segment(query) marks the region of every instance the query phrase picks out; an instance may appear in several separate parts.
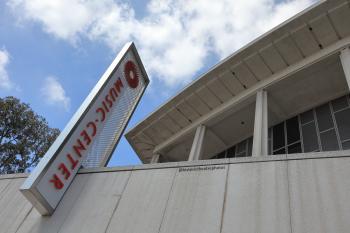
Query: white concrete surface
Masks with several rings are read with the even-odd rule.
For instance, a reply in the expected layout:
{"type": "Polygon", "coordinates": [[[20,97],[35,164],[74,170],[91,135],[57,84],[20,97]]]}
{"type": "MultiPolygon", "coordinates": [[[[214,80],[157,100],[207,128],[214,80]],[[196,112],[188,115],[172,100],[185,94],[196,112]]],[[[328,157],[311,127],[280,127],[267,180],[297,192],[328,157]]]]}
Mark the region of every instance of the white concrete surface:
{"type": "Polygon", "coordinates": [[[170,192],[175,174],[177,169],[172,168],[166,169],[143,170],[133,171],[127,186],[124,192],[119,204],[111,218],[106,232],[109,233],[134,233],[138,232],[147,233],[153,233],[159,231],[170,192]]]}
{"type": "Polygon", "coordinates": [[[203,125],[199,125],[196,130],[191,149],[188,159],[188,161],[198,160],[202,157],[201,156],[203,150],[203,146],[206,129],[207,128],[203,125]]]}
{"type": "Polygon", "coordinates": [[[183,168],[190,170],[181,170],[182,168],[179,168],[175,178],[171,194],[170,194],[163,221],[161,226],[160,233],[166,233],[170,232],[175,233],[182,233],[186,232],[193,233],[220,233],[221,217],[224,201],[225,188],[227,172],[227,165],[215,165],[217,166],[203,167],[203,170],[191,170],[201,167],[193,167],[183,168]],[[214,170],[204,170],[206,168],[219,168],[214,170]]]}
{"type": "Polygon", "coordinates": [[[327,232],[348,233],[350,228],[350,150],[344,151],[301,154],[251,157],[228,159],[207,160],[177,163],[155,164],[118,168],[84,169],[80,171],[52,217],[42,217],[21,194],[18,190],[26,175],[10,175],[0,176],[0,233],[69,233],[73,232],[100,233],[166,233],[236,233],[275,233],[323,233],[327,232]]]}
{"type": "Polygon", "coordinates": [[[254,232],[261,233],[290,233],[290,219],[287,176],[286,161],[275,161],[271,162],[236,164],[231,164],[229,168],[229,174],[227,184],[226,201],[222,229],[222,233],[250,233],[254,232]]]}
{"type": "Polygon", "coordinates": [[[160,154],[156,153],[157,154],[154,154],[150,162],[151,164],[158,163],[159,162],[160,154]]]}
{"type": "Polygon", "coordinates": [[[0,196],[2,196],[3,191],[6,190],[6,189],[9,184],[11,180],[9,179],[2,179],[4,180],[0,180],[0,196]]]}
{"type": "Polygon", "coordinates": [[[131,171],[126,172],[114,173],[100,173],[94,174],[89,176],[88,185],[84,186],[77,200],[75,201],[74,206],[66,217],[66,219],[59,232],[72,233],[104,233],[109,223],[110,219],[116,208],[129,178],[131,171]]]}
{"type": "Polygon", "coordinates": [[[327,159],[323,159],[298,160],[288,162],[290,193],[291,214],[293,233],[315,232],[319,233],[340,232],[349,232],[350,226],[350,204],[349,200],[350,194],[350,158],[327,159]]]}
{"type": "Polygon", "coordinates": [[[19,187],[24,181],[24,179],[15,179],[11,181],[1,193],[0,202],[0,232],[13,233],[17,231],[18,227],[20,227],[23,221],[27,216],[32,207],[32,206],[19,191],[19,187]]]}
{"type": "MultiPolygon", "coordinates": [[[[78,175],[75,179],[59,204],[53,215],[49,217],[45,217],[41,216],[37,210],[34,207],[29,214],[25,219],[21,225],[16,233],[45,233],[49,232],[55,233],[59,232],[60,228],[63,226],[67,216],[74,206],[74,202],[75,203],[79,197],[91,174],[78,175]]],[[[86,205],[90,205],[90,203],[85,203],[86,205]]]]}
{"type": "Polygon", "coordinates": [[[265,155],[268,155],[268,109],[267,92],[264,90],[259,90],[256,95],[255,113],[254,128],[253,140],[252,155],[253,157],[265,155]]]}

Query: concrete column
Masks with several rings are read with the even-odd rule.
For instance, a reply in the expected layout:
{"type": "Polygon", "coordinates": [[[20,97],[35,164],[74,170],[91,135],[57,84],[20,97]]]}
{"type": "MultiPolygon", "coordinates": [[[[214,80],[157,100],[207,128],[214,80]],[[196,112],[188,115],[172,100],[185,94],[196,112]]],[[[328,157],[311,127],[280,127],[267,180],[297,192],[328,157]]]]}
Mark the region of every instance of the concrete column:
{"type": "Polygon", "coordinates": [[[203,143],[206,129],[207,128],[203,125],[201,125],[197,127],[194,139],[192,145],[188,160],[189,161],[199,160],[200,159],[203,147],[203,143]]]}
{"type": "Polygon", "coordinates": [[[267,96],[267,92],[263,90],[261,90],[257,92],[256,98],[255,119],[254,126],[253,145],[252,152],[252,156],[258,156],[267,155],[268,153],[268,111],[267,96]]]}
{"type": "Polygon", "coordinates": [[[340,58],[344,72],[349,89],[350,89],[350,51],[349,47],[348,47],[341,51],[340,58]]]}
{"type": "Polygon", "coordinates": [[[159,162],[160,154],[156,153],[157,154],[154,154],[150,162],[151,164],[158,163],[159,162]]]}

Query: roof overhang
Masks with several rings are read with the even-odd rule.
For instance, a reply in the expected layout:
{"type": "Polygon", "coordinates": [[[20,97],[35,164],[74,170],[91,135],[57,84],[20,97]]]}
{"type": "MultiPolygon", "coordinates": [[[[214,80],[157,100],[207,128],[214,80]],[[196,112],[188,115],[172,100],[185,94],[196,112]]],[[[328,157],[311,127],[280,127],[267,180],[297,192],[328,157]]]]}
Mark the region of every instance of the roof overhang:
{"type": "MultiPolygon", "coordinates": [[[[182,160],[181,156],[186,156],[189,147],[196,127],[200,124],[205,124],[209,126],[210,130],[207,137],[219,147],[226,146],[235,140],[227,142],[221,132],[220,128],[227,127],[224,122],[229,120],[232,127],[240,128],[242,116],[246,118],[244,123],[246,130],[236,131],[237,138],[244,139],[252,130],[255,96],[256,91],[263,88],[268,90],[270,107],[270,125],[283,119],[329,99],[348,92],[341,68],[338,56],[339,50],[350,45],[350,9],[348,1],[333,0],[331,1],[322,1],[297,15],[291,19],[260,37],[224,60],[196,80],[137,125],[126,134],[126,138],[144,163],[149,162],[153,154],[157,152],[170,154],[169,160],[182,160]],[[308,98],[307,102],[294,97],[296,92],[300,98],[308,98]],[[334,83],[328,75],[334,75],[338,77],[334,83]],[[305,85],[312,86],[311,90],[305,90],[305,85]],[[287,104],[294,107],[286,107],[287,104]],[[322,97],[318,96],[322,92],[322,97]]],[[[210,148],[206,151],[214,152],[216,148],[210,148]]]]}

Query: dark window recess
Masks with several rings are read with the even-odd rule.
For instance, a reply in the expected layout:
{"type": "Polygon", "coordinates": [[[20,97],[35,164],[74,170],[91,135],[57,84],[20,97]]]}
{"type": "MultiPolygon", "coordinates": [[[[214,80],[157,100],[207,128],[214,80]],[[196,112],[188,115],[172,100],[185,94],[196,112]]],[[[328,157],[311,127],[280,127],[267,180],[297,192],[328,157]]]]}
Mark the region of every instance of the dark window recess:
{"type": "Polygon", "coordinates": [[[286,121],[287,135],[287,140],[288,144],[290,144],[300,140],[300,136],[299,127],[298,117],[294,117],[286,121]]]}
{"type": "Polygon", "coordinates": [[[343,150],[347,150],[350,149],[350,141],[347,141],[342,143],[343,150]]]}
{"type": "Polygon", "coordinates": [[[247,138],[248,142],[248,151],[247,156],[252,156],[252,149],[253,139],[251,136],[248,140],[247,138]]]}
{"type": "Polygon", "coordinates": [[[272,137],[271,139],[272,135],[272,128],[269,128],[268,131],[268,154],[271,155],[272,153],[272,137]]]}
{"type": "Polygon", "coordinates": [[[317,150],[319,150],[319,148],[316,130],[315,123],[313,122],[302,126],[303,143],[304,147],[304,152],[311,152],[317,150]]]}
{"type": "Polygon", "coordinates": [[[306,112],[301,114],[300,116],[301,118],[301,124],[305,124],[314,120],[313,111],[314,110],[310,110],[306,112]]]}
{"type": "Polygon", "coordinates": [[[236,157],[245,157],[246,155],[247,144],[247,140],[245,140],[241,142],[237,145],[237,150],[236,157]]]}
{"type": "Polygon", "coordinates": [[[341,141],[345,140],[350,139],[350,109],[346,109],[344,110],[343,110],[334,114],[339,132],[340,137],[341,141]]]}
{"type": "Polygon", "coordinates": [[[297,153],[301,153],[302,151],[301,147],[301,143],[295,143],[295,144],[288,146],[288,154],[297,153]]]}
{"type": "Polygon", "coordinates": [[[227,150],[227,156],[228,158],[232,158],[235,157],[235,146],[231,147],[227,150]]]}
{"type": "Polygon", "coordinates": [[[246,151],[246,140],[245,140],[241,142],[237,145],[237,153],[241,153],[246,151]]]}
{"type": "Polygon", "coordinates": [[[322,149],[324,151],[330,151],[339,150],[338,142],[337,141],[336,134],[334,129],[328,131],[321,133],[320,133],[322,149]]]}
{"type": "Polygon", "coordinates": [[[333,110],[336,111],[343,109],[347,107],[348,107],[348,102],[346,96],[342,96],[344,97],[341,97],[337,99],[332,101],[333,110]]]}
{"type": "Polygon", "coordinates": [[[273,149],[275,150],[285,146],[284,128],[284,122],[281,123],[273,127],[273,149]]]}
{"type": "Polygon", "coordinates": [[[331,115],[331,111],[330,110],[329,105],[328,103],[316,108],[316,111],[317,119],[319,130],[320,132],[334,127],[331,115]]]}
{"type": "Polygon", "coordinates": [[[236,157],[246,157],[246,156],[245,152],[240,153],[236,154],[235,158],[236,157]]]}
{"type": "Polygon", "coordinates": [[[224,152],[220,152],[217,156],[218,159],[225,158],[226,155],[226,151],[222,151],[224,152]]]}
{"type": "Polygon", "coordinates": [[[287,154],[285,152],[285,148],[283,148],[281,149],[276,151],[275,150],[273,154],[275,155],[280,154],[287,154]]]}

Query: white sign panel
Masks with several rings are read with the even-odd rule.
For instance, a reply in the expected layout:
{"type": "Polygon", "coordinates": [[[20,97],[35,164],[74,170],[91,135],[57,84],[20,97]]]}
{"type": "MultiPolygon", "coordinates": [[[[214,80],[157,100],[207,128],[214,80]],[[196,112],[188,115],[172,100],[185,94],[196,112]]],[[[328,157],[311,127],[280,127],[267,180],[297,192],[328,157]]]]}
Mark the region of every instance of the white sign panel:
{"type": "Polygon", "coordinates": [[[149,81],[146,73],[133,43],[127,43],[112,63],[65,128],[53,144],[37,166],[22,186],[20,190],[26,197],[38,210],[43,215],[51,215],[71,183],[80,167],[98,166],[102,166],[106,165],[129,120],[143,93],[149,81]]]}

